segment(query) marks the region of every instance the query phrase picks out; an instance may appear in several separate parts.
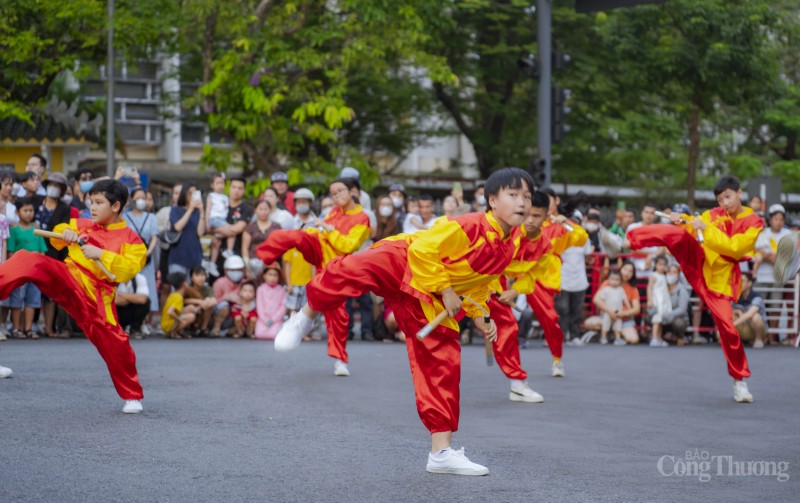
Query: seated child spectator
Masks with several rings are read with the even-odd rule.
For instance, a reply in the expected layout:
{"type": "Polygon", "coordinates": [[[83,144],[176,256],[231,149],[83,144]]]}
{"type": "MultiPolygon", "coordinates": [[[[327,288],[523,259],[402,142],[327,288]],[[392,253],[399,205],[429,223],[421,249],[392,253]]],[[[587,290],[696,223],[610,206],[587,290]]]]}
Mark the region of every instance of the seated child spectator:
{"type": "Polygon", "coordinates": [[[286,305],[287,293],[281,283],[280,267],[276,262],[265,268],[262,274],[263,282],[257,289],[256,301],[258,320],[255,331],[255,337],[259,339],[273,339],[282,326],[286,312],[286,305]]]}
{"type": "MultiPolygon", "coordinates": [[[[161,327],[168,338],[177,339],[183,338],[183,332],[185,328],[195,322],[195,314],[193,308],[185,309],[184,304],[184,295],[187,288],[185,273],[177,272],[173,272],[168,275],[167,281],[174,291],[168,297],[163,309],[161,321],[161,327]]],[[[187,333],[187,338],[192,338],[187,333]]]]}
{"type": "Polygon", "coordinates": [[[207,335],[207,330],[217,301],[212,288],[207,283],[207,274],[203,266],[193,266],[190,270],[190,282],[186,290],[184,297],[184,303],[188,306],[193,306],[196,310],[195,314],[196,318],[194,326],[199,331],[198,335],[203,336],[207,335]]]}
{"type": "Polygon", "coordinates": [[[753,289],[754,279],[751,273],[742,273],[741,293],[737,303],[733,305],[734,323],[740,334],[742,342],[752,342],[753,349],[763,349],[766,337],[766,325],[765,321],[766,313],[766,307],[763,295],[753,289]]]}
{"type": "Polygon", "coordinates": [[[254,338],[256,325],[258,318],[255,299],[256,297],[256,291],[255,282],[248,280],[241,284],[238,294],[238,300],[231,303],[231,316],[234,321],[234,326],[231,332],[232,338],[239,338],[243,336],[254,338]]]}
{"type": "Polygon", "coordinates": [[[118,284],[116,292],[115,302],[120,325],[124,327],[130,326],[130,333],[134,339],[143,339],[142,326],[145,319],[150,311],[149,289],[146,277],[139,272],[130,282],[118,284]]]}
{"type": "MultiPolygon", "coordinates": [[[[27,283],[12,291],[9,301],[11,311],[13,327],[12,336],[16,338],[26,338],[37,339],[40,337],[32,330],[34,311],[42,307],[41,293],[34,283],[27,283]],[[24,308],[24,321],[21,320],[24,308]]],[[[20,198],[16,204],[19,221],[18,225],[10,228],[7,251],[9,259],[16,252],[23,250],[31,252],[44,254],[47,250],[46,244],[43,238],[34,235],[34,225],[35,207],[33,198],[20,198]]]]}
{"type": "Polygon", "coordinates": [[[601,312],[601,344],[608,344],[608,331],[613,330],[615,339],[614,345],[624,345],[625,341],[622,337],[622,320],[618,314],[625,306],[627,299],[625,292],[621,285],[621,275],[619,271],[611,270],[609,274],[607,282],[608,284],[599,289],[594,298],[594,303],[601,312]]]}

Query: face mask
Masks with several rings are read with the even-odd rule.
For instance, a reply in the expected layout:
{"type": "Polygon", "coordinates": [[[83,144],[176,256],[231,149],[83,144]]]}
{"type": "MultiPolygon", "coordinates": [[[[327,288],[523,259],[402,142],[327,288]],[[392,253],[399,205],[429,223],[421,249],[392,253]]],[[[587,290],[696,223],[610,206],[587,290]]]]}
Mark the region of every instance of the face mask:
{"type": "Polygon", "coordinates": [[[393,212],[393,208],[391,207],[386,206],[382,206],[379,208],[379,212],[380,216],[385,217],[389,217],[391,216],[393,212]]]}
{"type": "Polygon", "coordinates": [[[51,185],[47,187],[46,192],[47,197],[53,198],[57,199],[61,197],[61,190],[58,186],[51,185]]]}
{"type": "Polygon", "coordinates": [[[65,204],[70,205],[73,199],[73,196],[68,194],[65,194],[61,199],[65,204]]]}
{"type": "Polygon", "coordinates": [[[244,272],[239,270],[230,270],[225,272],[227,276],[232,282],[236,283],[240,282],[243,278],[244,276],[244,272]]]}
{"type": "Polygon", "coordinates": [[[93,187],[94,182],[90,180],[91,181],[81,181],[79,185],[81,192],[86,193],[93,187]]]}
{"type": "Polygon", "coordinates": [[[297,213],[304,215],[308,214],[310,211],[310,205],[306,204],[298,204],[297,203],[296,208],[297,213]]]}
{"type": "Polygon", "coordinates": [[[87,210],[90,209],[91,209],[92,205],[91,199],[87,198],[86,198],[84,202],[85,207],[86,205],[87,210]]]}
{"type": "Polygon", "coordinates": [[[476,197],[476,203],[480,206],[485,206],[486,204],[486,199],[484,195],[480,195],[476,197]]]}
{"type": "Polygon", "coordinates": [[[584,228],[587,232],[592,233],[598,231],[599,227],[600,226],[596,223],[590,222],[592,223],[585,223],[584,228]]]}
{"type": "Polygon", "coordinates": [[[391,198],[393,204],[395,208],[400,208],[403,206],[403,202],[404,202],[402,198],[394,197],[391,198]]]}
{"type": "Polygon", "coordinates": [[[146,199],[137,199],[135,202],[135,206],[137,210],[142,211],[146,210],[147,203],[146,199]]]}
{"type": "Polygon", "coordinates": [[[678,275],[670,274],[668,275],[667,276],[667,283],[671,285],[672,284],[674,284],[678,282],[678,275]]]}

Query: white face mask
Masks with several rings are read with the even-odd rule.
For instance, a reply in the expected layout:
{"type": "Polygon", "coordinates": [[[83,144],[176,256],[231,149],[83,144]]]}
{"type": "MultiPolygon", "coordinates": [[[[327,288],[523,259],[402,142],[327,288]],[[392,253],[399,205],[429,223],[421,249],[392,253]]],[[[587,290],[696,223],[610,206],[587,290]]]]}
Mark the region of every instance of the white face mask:
{"type": "Polygon", "coordinates": [[[304,215],[308,214],[310,211],[310,205],[306,204],[298,204],[297,203],[296,208],[297,213],[304,215]]]}
{"type": "Polygon", "coordinates": [[[584,225],[584,229],[588,232],[591,233],[595,232],[599,229],[599,225],[598,224],[593,222],[589,222],[584,225]]]}
{"type": "Polygon", "coordinates": [[[674,274],[669,274],[665,277],[667,278],[667,283],[671,285],[672,284],[674,284],[678,282],[679,276],[674,274]]]}
{"type": "Polygon", "coordinates": [[[73,196],[68,194],[65,194],[61,199],[65,204],[70,205],[73,199],[73,196]]]}
{"type": "Polygon", "coordinates": [[[244,276],[244,272],[240,270],[228,270],[227,272],[226,270],[226,275],[232,282],[236,283],[240,282],[243,278],[244,276]]]}
{"type": "Polygon", "coordinates": [[[395,208],[400,208],[403,206],[404,200],[401,198],[395,197],[391,197],[392,202],[395,208]]]}
{"type": "Polygon", "coordinates": [[[486,204],[486,199],[484,195],[480,195],[476,197],[475,202],[480,206],[485,206],[486,204]]]}
{"type": "Polygon", "coordinates": [[[379,208],[379,212],[380,216],[385,217],[390,217],[392,214],[394,209],[391,207],[386,206],[382,206],[379,208]]]}
{"type": "Polygon", "coordinates": [[[61,189],[57,186],[53,185],[49,185],[46,190],[46,193],[47,197],[53,198],[57,199],[61,197],[61,189]]]}
{"type": "Polygon", "coordinates": [[[91,199],[87,197],[84,201],[84,205],[85,205],[87,209],[91,209],[92,205],[91,199]]]}
{"type": "Polygon", "coordinates": [[[146,199],[137,199],[135,202],[135,206],[137,210],[142,211],[146,210],[147,203],[146,199]]]}

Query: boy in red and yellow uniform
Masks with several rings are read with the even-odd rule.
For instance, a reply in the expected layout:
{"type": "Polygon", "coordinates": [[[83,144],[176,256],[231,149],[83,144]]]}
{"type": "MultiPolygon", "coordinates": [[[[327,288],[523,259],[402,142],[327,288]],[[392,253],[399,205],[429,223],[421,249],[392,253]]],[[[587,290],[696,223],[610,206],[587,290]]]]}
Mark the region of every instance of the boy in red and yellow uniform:
{"type": "Polygon", "coordinates": [[[491,210],[485,214],[473,213],[450,219],[440,219],[431,229],[380,241],[371,248],[360,253],[334,259],[323,272],[312,280],[307,289],[309,304],[286,323],[275,339],[275,350],[288,351],[297,347],[305,334],[309,331],[318,312],[328,313],[339,306],[345,298],[357,296],[371,290],[383,298],[393,310],[401,330],[408,335],[406,341],[419,416],[431,433],[432,447],[427,466],[429,472],[468,475],[485,475],[489,469],[469,461],[462,452],[450,448],[451,434],[458,429],[459,408],[460,352],[458,324],[453,319],[462,309],[475,320],[476,326],[492,339],[497,334],[494,323],[485,324],[483,310],[469,302],[462,303],[460,296],[468,296],[485,309],[491,283],[496,281],[510,263],[518,249],[521,232],[519,228],[530,208],[530,192],[534,185],[530,175],[520,169],[506,168],[491,174],[485,188],[491,210]],[[442,310],[451,316],[421,340],[414,336],[442,310]]]}
{"type": "MultiPolygon", "coordinates": [[[[296,230],[280,230],[271,232],[266,241],[257,248],[256,255],[267,264],[274,263],[290,250],[296,248],[307,262],[316,267],[318,273],[324,270],[332,259],[339,256],[355,253],[369,237],[369,217],[362,211],[362,207],[353,200],[350,189],[355,187],[351,179],[342,179],[331,182],[329,189],[335,205],[324,220],[317,219],[312,227],[296,230]]],[[[348,357],[346,350],[349,316],[344,302],[324,318],[328,332],[328,355],[336,359],[334,370],[336,375],[350,375],[347,367],[348,357]]]]}
{"type": "Polygon", "coordinates": [[[28,252],[19,252],[0,266],[0,298],[7,298],[13,289],[27,282],[32,282],[45,294],[66,310],[95,346],[107,365],[116,391],[125,402],[123,413],[142,412],[141,400],[143,395],[135,364],[135,356],[127,335],[119,325],[115,304],[116,282],[129,282],[145,266],[146,248],[136,233],[129,229],[119,215],[128,198],[127,188],[115,180],[102,180],[94,184],[88,195],[92,200],[91,219],[72,219],[69,224],[59,224],[53,231],[63,235],[63,239],[52,239],[51,243],[58,250],[68,247],[68,258],[63,262],[28,252]],[[103,273],[97,260],[115,277],[114,281],[103,273]]]}
{"type": "Polygon", "coordinates": [[[629,240],[633,249],[651,246],[666,246],[681,265],[681,269],[694,291],[710,310],[719,334],[720,342],[727,361],[729,374],[734,378],[734,397],[737,402],[752,402],[753,398],[744,379],[751,376],[740,335],[733,322],[732,302],[738,300],[741,283],[741,275],[738,262],[753,252],[758,235],[763,227],[763,220],[750,209],[741,205],[742,192],[738,180],[732,176],[722,176],[715,185],[714,191],[719,207],[704,212],[699,218],[673,213],[670,217],[673,223],[688,222],[681,227],[658,225],[644,226],[629,232],[629,240]],[[697,241],[698,233],[702,233],[702,243],[697,241]]]}

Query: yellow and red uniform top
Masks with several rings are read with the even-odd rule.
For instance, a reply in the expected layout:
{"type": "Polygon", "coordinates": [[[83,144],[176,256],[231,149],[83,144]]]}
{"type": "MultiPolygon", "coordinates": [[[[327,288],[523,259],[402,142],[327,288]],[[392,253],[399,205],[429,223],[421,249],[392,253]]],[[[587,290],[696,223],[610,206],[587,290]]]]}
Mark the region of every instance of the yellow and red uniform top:
{"type": "MultiPolygon", "coordinates": [[[[378,247],[388,242],[402,240],[408,243],[407,259],[408,263],[400,289],[421,300],[422,307],[429,320],[435,317],[437,308],[442,303],[434,296],[451,286],[459,296],[468,296],[488,311],[487,303],[490,285],[500,277],[517,252],[522,234],[520,228],[516,227],[505,233],[491,211],[484,213],[470,213],[454,218],[441,218],[429,229],[410,234],[402,234],[384,239],[373,246],[378,247]]],[[[466,301],[461,305],[467,315],[474,318],[484,314],[479,308],[466,301]]],[[[443,325],[457,330],[457,323],[452,319],[446,319],[443,325]]]]}
{"type": "Polygon", "coordinates": [[[561,287],[561,254],[567,249],[574,246],[583,246],[588,239],[588,235],[584,229],[576,224],[572,223],[573,231],[569,231],[560,224],[552,224],[545,222],[538,236],[531,238],[527,237],[523,238],[518,255],[507,271],[507,276],[516,278],[513,288],[522,295],[528,295],[535,290],[537,283],[553,291],[559,291],[561,287]]]}
{"type": "Polygon", "coordinates": [[[323,257],[322,266],[324,267],[329,261],[338,256],[355,253],[370,236],[369,218],[362,209],[361,205],[356,204],[353,209],[344,211],[338,206],[333,208],[325,218],[325,222],[333,226],[335,230],[329,231],[321,230],[314,227],[306,227],[306,232],[317,235],[320,242],[323,257]]]}
{"type": "MultiPolygon", "coordinates": [[[[733,217],[727,211],[720,207],[705,211],[699,217],[707,226],[703,232],[704,240],[702,244],[705,254],[703,269],[704,280],[709,289],[733,301],[738,299],[741,286],[741,274],[738,262],[754,252],[755,244],[759,234],[763,228],[763,220],[748,207],[743,206],[741,211],[733,217]]],[[[682,215],[683,219],[688,222],[683,227],[693,235],[697,236],[696,230],[691,226],[692,216],[682,215]]]]}
{"type": "MultiPolygon", "coordinates": [[[[105,226],[93,223],[91,219],[71,219],[69,223],[63,223],[56,226],[52,232],[62,233],[67,229],[74,231],[89,245],[95,246],[104,250],[99,261],[117,278],[113,281],[106,276],[95,262],[84,255],[80,245],[73,243],[68,246],[68,257],[64,260],[71,274],[83,288],[86,295],[98,304],[98,313],[105,316],[106,321],[112,325],[117,326],[114,307],[116,284],[131,281],[145,265],[147,248],[136,233],[127,227],[125,222],[121,221],[105,226]]],[[[68,245],[60,239],[51,239],[51,244],[59,251],[68,245]]]]}

